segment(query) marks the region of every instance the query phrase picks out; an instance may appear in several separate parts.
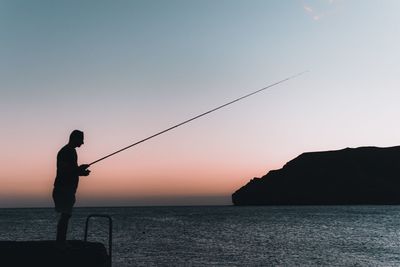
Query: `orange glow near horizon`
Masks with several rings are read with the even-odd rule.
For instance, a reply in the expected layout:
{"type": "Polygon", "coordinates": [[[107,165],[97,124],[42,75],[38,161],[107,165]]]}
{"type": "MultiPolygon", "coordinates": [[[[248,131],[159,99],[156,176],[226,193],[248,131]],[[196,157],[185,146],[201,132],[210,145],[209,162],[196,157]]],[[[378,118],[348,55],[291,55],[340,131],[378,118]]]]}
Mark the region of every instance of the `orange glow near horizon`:
{"type": "MultiPolygon", "coordinates": [[[[96,164],[91,167],[92,173],[87,177],[81,177],[78,192],[78,200],[86,200],[97,199],[105,202],[110,201],[110,205],[117,205],[121,199],[134,205],[138,199],[163,198],[201,197],[216,196],[224,197],[228,203],[233,192],[248,182],[254,175],[255,165],[241,164],[237,158],[235,163],[231,163],[226,159],[204,158],[198,155],[191,158],[183,158],[167,157],[162,153],[154,157],[150,154],[142,153],[141,158],[135,157],[122,157],[96,164]],[[152,162],[150,158],[154,158],[157,160],[152,162]]],[[[0,180],[0,198],[20,200],[18,205],[28,205],[31,199],[40,199],[52,206],[51,193],[55,175],[55,154],[52,158],[50,153],[38,153],[30,160],[31,154],[29,150],[20,160],[27,163],[16,169],[11,164],[3,166],[2,173],[4,178],[0,180]]],[[[264,175],[267,171],[263,168],[259,168],[258,176],[264,175]]],[[[82,153],[85,158],[84,147],[77,149],[78,156],[82,153]]]]}
{"type": "Polygon", "coordinates": [[[305,70],[309,72],[228,106],[122,152],[92,166],[90,176],[80,178],[77,205],[126,205],[146,204],[230,203],[231,194],[255,177],[260,177],[272,170],[279,169],[303,152],[333,150],[349,147],[372,146],[384,147],[399,145],[400,128],[397,123],[400,113],[399,45],[400,1],[362,1],[342,1],[117,1],[103,1],[97,5],[84,1],[52,1],[51,6],[44,1],[1,1],[0,90],[0,164],[0,206],[53,205],[51,197],[56,170],[56,154],[67,142],[72,129],[84,131],[84,145],[77,150],[79,164],[89,163],[212,109],[305,70]]]}

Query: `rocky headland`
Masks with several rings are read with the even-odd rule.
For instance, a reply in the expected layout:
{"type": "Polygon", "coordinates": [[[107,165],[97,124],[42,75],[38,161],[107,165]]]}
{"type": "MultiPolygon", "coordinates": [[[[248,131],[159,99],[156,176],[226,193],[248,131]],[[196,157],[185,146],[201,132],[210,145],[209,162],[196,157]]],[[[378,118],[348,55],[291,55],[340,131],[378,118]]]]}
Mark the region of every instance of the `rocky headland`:
{"type": "Polygon", "coordinates": [[[245,185],[232,194],[232,201],[234,205],[334,205],[369,204],[400,204],[400,146],[386,148],[370,147],[348,148],[342,150],[304,153],[287,163],[281,169],[271,171],[261,178],[254,178],[245,185]]]}

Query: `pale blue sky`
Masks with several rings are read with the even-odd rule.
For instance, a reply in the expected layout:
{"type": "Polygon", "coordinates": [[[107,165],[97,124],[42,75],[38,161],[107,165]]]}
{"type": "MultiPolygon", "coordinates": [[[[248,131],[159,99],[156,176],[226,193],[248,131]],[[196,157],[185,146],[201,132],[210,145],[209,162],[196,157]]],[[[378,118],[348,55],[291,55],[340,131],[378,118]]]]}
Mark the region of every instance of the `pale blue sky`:
{"type": "MultiPolygon", "coordinates": [[[[53,178],[55,154],[73,128],[84,129],[87,138],[85,147],[80,150],[81,160],[88,162],[211,108],[304,70],[311,70],[308,74],[276,87],[272,90],[253,97],[151,142],[134,151],[125,152],[95,168],[92,173],[99,176],[113,168],[132,174],[130,182],[116,175],[112,178],[123,187],[133,186],[131,194],[135,195],[141,184],[135,173],[145,174],[146,162],[155,161],[163,174],[182,169],[182,164],[200,169],[219,169],[208,173],[204,181],[221,181],[218,185],[210,182],[210,187],[225,188],[211,194],[227,199],[216,204],[229,203],[229,194],[255,176],[261,176],[271,169],[278,168],[303,151],[325,150],[367,145],[386,146],[399,145],[400,127],[397,122],[399,116],[400,82],[400,2],[395,0],[245,1],[226,0],[202,1],[0,1],[0,122],[2,126],[2,139],[0,145],[4,150],[1,160],[7,166],[17,169],[15,176],[29,184],[39,181],[46,188],[53,178]],[[237,168],[237,177],[227,170],[237,168]]],[[[18,188],[9,177],[11,172],[2,170],[0,178],[11,190],[18,188]]],[[[185,186],[195,191],[196,199],[207,194],[207,190],[197,192],[195,179],[185,186]]],[[[160,204],[160,197],[175,195],[159,188],[153,204],[160,204]]],[[[161,186],[166,180],[151,172],[148,178],[161,186]]],[[[107,202],[107,191],[95,191],[97,197],[107,202]]],[[[179,173],[185,182],[189,173],[199,171],[188,167],[186,173],[179,173]]],[[[11,204],[22,197],[6,196],[11,204]]],[[[112,195],[118,194],[118,189],[110,189],[112,195]]],[[[150,193],[144,197],[151,199],[150,193]]]]}

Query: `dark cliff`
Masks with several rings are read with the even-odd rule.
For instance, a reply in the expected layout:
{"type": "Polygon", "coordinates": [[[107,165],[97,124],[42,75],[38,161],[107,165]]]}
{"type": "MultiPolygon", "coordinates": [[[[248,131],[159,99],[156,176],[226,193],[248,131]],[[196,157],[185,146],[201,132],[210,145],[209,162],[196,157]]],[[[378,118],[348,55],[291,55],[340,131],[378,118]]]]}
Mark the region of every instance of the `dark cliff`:
{"type": "Polygon", "coordinates": [[[304,153],[287,163],[282,169],[271,171],[261,178],[255,178],[232,195],[232,201],[234,205],[330,205],[353,204],[400,204],[400,146],[384,148],[372,147],[348,148],[341,150],[333,151],[304,153]]]}

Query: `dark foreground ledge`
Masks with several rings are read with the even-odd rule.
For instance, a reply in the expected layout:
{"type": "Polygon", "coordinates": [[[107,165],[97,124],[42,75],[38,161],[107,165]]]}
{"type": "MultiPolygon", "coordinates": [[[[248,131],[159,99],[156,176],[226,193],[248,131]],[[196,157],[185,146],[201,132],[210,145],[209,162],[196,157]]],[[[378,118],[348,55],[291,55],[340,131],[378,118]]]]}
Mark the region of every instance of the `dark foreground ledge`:
{"type": "Polygon", "coordinates": [[[57,246],[55,241],[0,241],[0,266],[21,267],[19,266],[30,267],[42,266],[46,267],[49,266],[56,267],[54,266],[92,267],[104,267],[112,266],[109,257],[103,244],[96,242],[86,242],[78,240],[68,241],[68,246],[65,248],[61,248],[57,246]]]}

